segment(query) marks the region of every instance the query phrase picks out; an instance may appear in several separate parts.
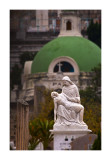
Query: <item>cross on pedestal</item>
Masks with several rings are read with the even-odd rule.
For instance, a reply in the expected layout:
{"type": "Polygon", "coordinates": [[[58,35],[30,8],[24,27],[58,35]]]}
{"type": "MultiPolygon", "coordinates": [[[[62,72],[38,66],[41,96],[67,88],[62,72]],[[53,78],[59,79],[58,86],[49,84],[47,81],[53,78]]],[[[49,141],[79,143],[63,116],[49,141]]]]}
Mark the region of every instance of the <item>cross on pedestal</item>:
{"type": "Polygon", "coordinates": [[[61,68],[62,64],[60,62],[57,64],[59,68],[58,72],[62,72],[61,68]]]}

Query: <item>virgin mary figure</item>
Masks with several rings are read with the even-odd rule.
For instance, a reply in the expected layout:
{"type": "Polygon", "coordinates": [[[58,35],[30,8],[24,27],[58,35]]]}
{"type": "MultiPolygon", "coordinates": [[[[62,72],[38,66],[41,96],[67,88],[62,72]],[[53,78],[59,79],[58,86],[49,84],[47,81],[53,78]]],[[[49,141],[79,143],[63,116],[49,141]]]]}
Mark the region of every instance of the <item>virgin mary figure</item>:
{"type": "Polygon", "coordinates": [[[70,125],[74,125],[75,123],[81,125],[86,125],[83,121],[84,108],[80,103],[80,97],[78,89],[76,85],[72,82],[68,76],[64,76],[66,77],[63,77],[62,82],[63,80],[63,84],[62,93],[58,94],[57,92],[52,92],[51,95],[54,100],[54,117],[55,125],[65,125],[69,126],[70,125]]]}

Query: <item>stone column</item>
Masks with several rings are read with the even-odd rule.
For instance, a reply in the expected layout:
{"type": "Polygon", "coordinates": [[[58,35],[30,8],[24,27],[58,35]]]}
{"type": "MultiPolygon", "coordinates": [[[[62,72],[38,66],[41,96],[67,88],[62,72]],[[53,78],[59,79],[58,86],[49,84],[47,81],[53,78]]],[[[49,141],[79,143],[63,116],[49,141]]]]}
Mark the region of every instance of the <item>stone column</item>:
{"type": "Polygon", "coordinates": [[[16,135],[16,150],[26,150],[28,149],[29,133],[29,127],[28,129],[29,123],[29,107],[28,103],[23,100],[24,99],[19,99],[17,102],[17,120],[16,135]]]}

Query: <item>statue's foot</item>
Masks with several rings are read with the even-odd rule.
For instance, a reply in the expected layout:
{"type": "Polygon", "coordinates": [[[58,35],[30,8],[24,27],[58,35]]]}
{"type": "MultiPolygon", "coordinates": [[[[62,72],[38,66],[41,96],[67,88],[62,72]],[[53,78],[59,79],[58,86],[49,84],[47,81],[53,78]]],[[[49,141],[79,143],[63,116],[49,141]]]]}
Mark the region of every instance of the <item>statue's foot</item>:
{"type": "Polygon", "coordinates": [[[83,121],[79,123],[82,125],[86,125],[87,124],[83,121]]]}
{"type": "Polygon", "coordinates": [[[79,120],[76,120],[76,124],[77,123],[81,125],[85,125],[87,124],[83,121],[80,122],[79,120]]]}

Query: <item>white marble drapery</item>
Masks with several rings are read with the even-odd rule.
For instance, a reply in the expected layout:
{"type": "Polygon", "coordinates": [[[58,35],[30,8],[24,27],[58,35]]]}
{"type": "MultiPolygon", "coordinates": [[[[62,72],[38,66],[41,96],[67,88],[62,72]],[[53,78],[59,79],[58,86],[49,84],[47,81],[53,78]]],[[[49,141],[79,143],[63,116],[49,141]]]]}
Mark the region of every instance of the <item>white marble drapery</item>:
{"type": "Polygon", "coordinates": [[[79,92],[77,86],[69,79],[70,78],[66,76],[64,79],[64,80],[68,81],[69,85],[66,85],[62,88],[62,92],[63,93],[59,94],[56,92],[52,92],[51,95],[54,99],[54,104],[55,108],[54,111],[54,115],[55,125],[74,125],[75,123],[81,125],[85,125],[85,123],[83,121],[84,108],[80,103],[80,97],[79,92]]]}

